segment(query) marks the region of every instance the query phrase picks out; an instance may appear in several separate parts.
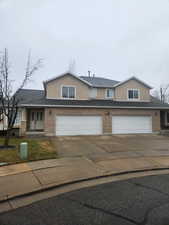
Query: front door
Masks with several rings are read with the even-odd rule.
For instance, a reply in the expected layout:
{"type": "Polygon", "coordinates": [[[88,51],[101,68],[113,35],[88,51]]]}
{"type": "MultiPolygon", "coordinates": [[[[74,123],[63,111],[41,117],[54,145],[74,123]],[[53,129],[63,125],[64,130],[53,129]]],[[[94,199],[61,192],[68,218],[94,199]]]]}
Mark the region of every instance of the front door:
{"type": "Polygon", "coordinates": [[[43,111],[41,110],[31,110],[30,115],[30,130],[43,130],[44,126],[43,121],[44,121],[43,116],[44,118],[43,111]]]}

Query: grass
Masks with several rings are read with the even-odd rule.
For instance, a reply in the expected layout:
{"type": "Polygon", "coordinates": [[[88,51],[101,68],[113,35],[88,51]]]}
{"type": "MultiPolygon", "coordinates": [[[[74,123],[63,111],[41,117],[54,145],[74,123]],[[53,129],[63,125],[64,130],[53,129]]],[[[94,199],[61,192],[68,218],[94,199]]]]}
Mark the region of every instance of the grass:
{"type": "MultiPolygon", "coordinates": [[[[52,143],[50,139],[44,139],[18,138],[11,138],[10,141],[9,145],[15,145],[16,147],[15,149],[5,150],[7,149],[0,150],[0,163],[16,163],[29,161],[40,160],[46,159],[57,158],[57,155],[56,150],[52,143]],[[21,160],[19,156],[19,146],[21,142],[27,142],[28,144],[28,152],[29,150],[28,159],[26,160],[21,160]]],[[[4,138],[0,138],[0,145],[3,145],[4,138]]]]}

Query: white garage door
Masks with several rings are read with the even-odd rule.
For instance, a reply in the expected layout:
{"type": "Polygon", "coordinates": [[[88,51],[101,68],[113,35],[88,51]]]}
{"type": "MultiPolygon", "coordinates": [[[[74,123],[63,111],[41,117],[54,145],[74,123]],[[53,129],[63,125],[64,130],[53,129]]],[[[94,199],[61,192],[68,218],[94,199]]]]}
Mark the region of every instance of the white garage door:
{"type": "Polygon", "coordinates": [[[102,134],[102,117],[98,116],[57,116],[56,119],[56,134],[57,136],[64,135],[93,135],[102,134]]]}
{"type": "Polygon", "coordinates": [[[150,116],[113,116],[112,119],[112,133],[115,134],[122,134],[139,133],[152,133],[152,117],[150,116]]]}

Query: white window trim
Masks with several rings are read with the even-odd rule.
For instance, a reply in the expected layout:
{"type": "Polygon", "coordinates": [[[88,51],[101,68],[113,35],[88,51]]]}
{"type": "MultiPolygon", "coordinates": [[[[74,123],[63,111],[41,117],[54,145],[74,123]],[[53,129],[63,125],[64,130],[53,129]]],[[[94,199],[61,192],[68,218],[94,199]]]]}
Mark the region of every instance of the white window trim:
{"type": "Polygon", "coordinates": [[[130,88],[128,89],[127,90],[127,99],[130,101],[140,101],[140,89],[136,89],[130,88]],[[131,99],[130,97],[129,99],[129,91],[138,91],[138,98],[137,99],[135,98],[131,99]]]}
{"type": "Polygon", "coordinates": [[[114,93],[115,95],[114,91],[115,90],[111,88],[107,88],[105,91],[105,98],[108,99],[113,99],[114,97],[114,93]],[[113,92],[113,96],[111,97],[107,97],[107,90],[112,90],[113,92]]]}
{"type": "Polygon", "coordinates": [[[61,85],[61,98],[64,99],[75,100],[76,98],[76,86],[72,85],[61,85]],[[67,98],[63,97],[62,92],[63,87],[73,87],[75,91],[75,97],[73,98],[67,98]]]}

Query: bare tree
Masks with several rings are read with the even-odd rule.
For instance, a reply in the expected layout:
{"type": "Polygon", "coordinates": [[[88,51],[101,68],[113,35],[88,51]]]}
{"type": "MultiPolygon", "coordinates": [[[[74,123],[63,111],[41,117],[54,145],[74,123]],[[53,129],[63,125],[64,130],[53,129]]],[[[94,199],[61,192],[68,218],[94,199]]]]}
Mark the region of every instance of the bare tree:
{"type": "Polygon", "coordinates": [[[16,90],[17,91],[13,92],[13,88],[12,81],[10,77],[10,72],[9,67],[10,69],[9,63],[8,52],[6,48],[2,53],[2,55],[0,58],[0,114],[6,117],[7,119],[7,126],[5,138],[4,142],[4,146],[9,146],[10,135],[11,131],[14,126],[18,111],[19,104],[21,100],[18,96],[19,92],[27,83],[31,78],[34,73],[38,70],[41,64],[41,59],[38,60],[35,64],[31,65],[31,57],[30,52],[28,56],[26,68],[23,79],[20,85],[16,90]]]}
{"type": "Polygon", "coordinates": [[[169,101],[168,102],[169,98],[169,84],[165,84],[167,85],[161,85],[160,88],[160,98],[161,102],[166,103],[168,103],[169,101]]]}
{"type": "Polygon", "coordinates": [[[164,84],[166,85],[160,85],[159,91],[158,89],[154,90],[155,91],[151,94],[158,99],[163,103],[169,103],[169,84],[164,84]]]}

